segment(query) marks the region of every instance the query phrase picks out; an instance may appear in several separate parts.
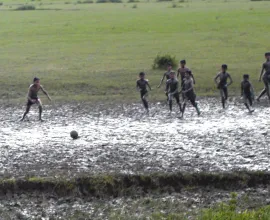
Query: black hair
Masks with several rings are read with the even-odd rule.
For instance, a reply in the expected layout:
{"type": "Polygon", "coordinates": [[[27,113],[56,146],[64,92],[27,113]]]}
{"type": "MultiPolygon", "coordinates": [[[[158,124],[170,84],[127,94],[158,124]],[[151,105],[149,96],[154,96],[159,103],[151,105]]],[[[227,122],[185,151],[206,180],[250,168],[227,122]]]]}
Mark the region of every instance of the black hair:
{"type": "Polygon", "coordinates": [[[35,82],[41,79],[38,79],[40,78],[35,77],[34,76],[33,82],[35,82]]]}
{"type": "Polygon", "coordinates": [[[249,77],[249,75],[248,74],[244,74],[243,77],[244,79],[248,79],[249,77]]]}
{"type": "Polygon", "coordinates": [[[182,64],[186,64],[186,60],[181,60],[180,63],[182,64]]]}
{"type": "Polygon", "coordinates": [[[142,76],[146,74],[144,72],[140,72],[139,75],[142,76]]]}
{"type": "Polygon", "coordinates": [[[228,68],[227,64],[222,64],[221,68],[223,69],[227,69],[228,68]]]}
{"type": "Polygon", "coordinates": [[[170,63],[168,63],[167,66],[172,66],[172,64],[170,63]]]}

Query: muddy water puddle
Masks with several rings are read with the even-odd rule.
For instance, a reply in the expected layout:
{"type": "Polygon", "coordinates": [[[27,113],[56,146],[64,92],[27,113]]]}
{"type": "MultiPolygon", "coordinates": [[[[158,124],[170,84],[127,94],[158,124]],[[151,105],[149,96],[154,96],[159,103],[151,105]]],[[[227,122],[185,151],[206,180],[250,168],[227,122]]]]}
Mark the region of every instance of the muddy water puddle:
{"type": "Polygon", "coordinates": [[[197,116],[195,110],[188,105],[184,119],[179,119],[179,113],[175,104],[173,115],[168,115],[168,107],[163,103],[157,103],[151,106],[150,114],[146,115],[143,110],[141,104],[106,106],[101,105],[94,107],[82,104],[51,106],[44,106],[43,122],[37,121],[38,113],[37,108],[33,108],[29,114],[29,121],[19,122],[24,109],[20,107],[0,107],[0,117],[0,169],[1,175],[23,176],[28,175],[46,176],[51,175],[67,175],[72,176],[78,173],[114,172],[129,173],[161,171],[165,172],[186,171],[192,172],[203,171],[219,171],[240,169],[257,170],[269,170],[270,155],[268,154],[269,138],[268,129],[270,124],[269,107],[263,104],[257,105],[253,114],[248,114],[243,105],[231,100],[226,110],[222,110],[218,99],[200,99],[201,116],[197,116]],[[76,140],[71,139],[69,134],[72,129],[78,131],[80,138],[76,140]]]}

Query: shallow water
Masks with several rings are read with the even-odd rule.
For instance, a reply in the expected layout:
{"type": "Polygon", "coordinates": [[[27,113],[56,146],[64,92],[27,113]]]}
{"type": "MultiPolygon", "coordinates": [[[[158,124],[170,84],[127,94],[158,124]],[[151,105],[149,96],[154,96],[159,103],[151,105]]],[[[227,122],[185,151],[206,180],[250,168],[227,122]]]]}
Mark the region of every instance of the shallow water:
{"type": "Polygon", "coordinates": [[[259,170],[269,170],[270,166],[268,153],[269,139],[268,131],[270,122],[269,107],[262,103],[256,105],[254,114],[249,114],[243,105],[234,99],[230,100],[226,110],[222,110],[218,99],[200,99],[199,104],[202,112],[201,116],[197,116],[194,108],[188,105],[184,119],[178,119],[179,112],[175,104],[173,115],[168,115],[168,107],[163,103],[157,103],[151,106],[150,115],[145,114],[141,104],[106,106],[101,105],[94,107],[83,104],[79,104],[56,106],[45,106],[43,116],[45,122],[37,122],[38,112],[37,108],[32,108],[28,117],[30,121],[18,122],[24,108],[15,106],[1,106],[0,111],[0,168],[1,176],[15,176],[36,175],[40,176],[55,175],[67,175],[71,176],[81,173],[112,172],[129,173],[162,171],[166,172],[185,171],[195,172],[200,171],[225,171],[238,169],[259,170]],[[80,138],[74,141],[70,136],[71,129],[78,131],[80,138]]]}

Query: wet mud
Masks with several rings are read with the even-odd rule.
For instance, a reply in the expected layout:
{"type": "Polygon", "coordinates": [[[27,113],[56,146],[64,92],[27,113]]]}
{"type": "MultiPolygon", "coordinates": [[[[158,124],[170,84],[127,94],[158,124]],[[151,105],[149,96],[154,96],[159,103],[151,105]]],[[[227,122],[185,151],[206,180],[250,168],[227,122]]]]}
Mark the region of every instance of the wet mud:
{"type": "Polygon", "coordinates": [[[219,100],[214,98],[198,100],[202,114],[198,117],[195,110],[190,104],[186,109],[186,113],[183,119],[179,119],[179,109],[174,105],[174,111],[170,116],[166,103],[151,104],[150,115],[146,114],[141,104],[125,105],[105,105],[91,106],[83,103],[77,104],[44,106],[43,122],[38,121],[38,108],[32,108],[26,121],[20,122],[19,120],[24,110],[24,106],[0,106],[0,176],[5,177],[38,176],[68,176],[72,177],[78,174],[92,173],[125,173],[174,172],[225,171],[246,169],[251,170],[262,170],[269,171],[270,166],[269,143],[269,126],[270,122],[269,109],[266,103],[256,104],[254,113],[249,114],[242,103],[235,99],[229,100],[227,108],[223,111],[219,100]],[[76,130],[79,134],[79,139],[73,140],[70,136],[71,130],[76,130]]]}

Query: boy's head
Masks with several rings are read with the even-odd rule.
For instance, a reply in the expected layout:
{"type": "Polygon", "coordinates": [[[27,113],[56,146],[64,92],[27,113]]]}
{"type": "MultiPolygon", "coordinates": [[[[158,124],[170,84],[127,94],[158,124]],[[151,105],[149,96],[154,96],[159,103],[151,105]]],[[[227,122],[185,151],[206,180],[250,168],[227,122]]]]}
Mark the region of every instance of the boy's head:
{"type": "Polygon", "coordinates": [[[228,68],[227,64],[222,64],[221,68],[224,73],[228,68]]]}
{"type": "Polygon", "coordinates": [[[265,58],[268,59],[270,58],[270,52],[266,52],[265,54],[265,58]]]}
{"type": "Polygon", "coordinates": [[[170,78],[175,78],[175,71],[171,71],[170,74],[170,78]]]}
{"type": "Polygon", "coordinates": [[[170,71],[172,68],[172,64],[170,63],[168,63],[167,66],[168,71],[170,71]]]}
{"type": "Polygon", "coordinates": [[[248,80],[249,79],[249,75],[248,74],[244,74],[243,77],[244,80],[248,80]]]}
{"type": "Polygon", "coordinates": [[[35,84],[39,84],[40,83],[40,79],[36,77],[33,79],[33,83],[35,84]]]}
{"type": "Polygon", "coordinates": [[[181,67],[184,67],[186,64],[186,60],[181,60],[180,63],[181,67]]]}
{"type": "Polygon", "coordinates": [[[140,71],[139,76],[142,80],[145,76],[145,73],[144,72],[141,72],[140,71]]]}

